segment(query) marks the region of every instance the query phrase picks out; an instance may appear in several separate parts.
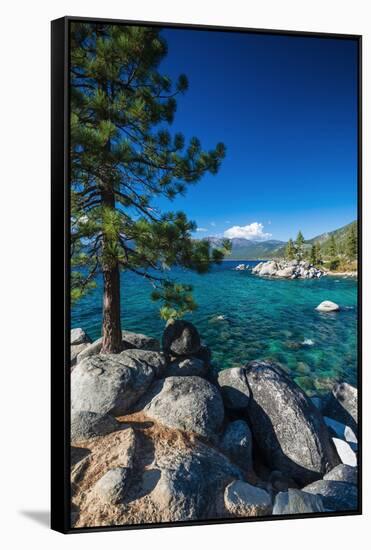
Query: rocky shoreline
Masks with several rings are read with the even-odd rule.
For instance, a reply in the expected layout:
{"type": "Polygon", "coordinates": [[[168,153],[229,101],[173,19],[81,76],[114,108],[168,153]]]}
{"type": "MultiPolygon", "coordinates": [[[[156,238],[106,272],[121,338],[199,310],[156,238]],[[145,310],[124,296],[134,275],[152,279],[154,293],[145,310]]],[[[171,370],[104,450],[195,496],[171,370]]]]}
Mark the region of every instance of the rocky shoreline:
{"type": "Polygon", "coordinates": [[[303,260],[279,261],[273,260],[266,262],[261,262],[252,269],[252,273],[262,277],[262,276],[289,279],[309,279],[320,278],[325,275],[325,271],[316,267],[312,264],[303,260]]]}
{"type": "Polygon", "coordinates": [[[185,321],[176,321],[165,328],[162,343],[144,335],[123,331],[122,352],[114,355],[100,355],[101,339],[93,343],[81,328],[71,330],[71,447],[72,525],[78,527],[168,522],[353,510],[357,510],[357,390],[346,383],[337,384],[327,396],[309,398],[278,365],[266,360],[253,361],[244,366],[223,370],[216,374],[212,366],[212,353],[192,324],[185,321]]]}
{"type": "Polygon", "coordinates": [[[293,260],[289,261],[283,260],[271,260],[267,261],[262,261],[253,267],[243,263],[238,264],[233,270],[238,271],[251,271],[252,274],[264,277],[287,279],[313,279],[320,278],[324,276],[335,276],[347,278],[357,278],[358,274],[357,271],[339,272],[329,270],[325,268],[319,268],[307,261],[301,260],[293,260]]]}

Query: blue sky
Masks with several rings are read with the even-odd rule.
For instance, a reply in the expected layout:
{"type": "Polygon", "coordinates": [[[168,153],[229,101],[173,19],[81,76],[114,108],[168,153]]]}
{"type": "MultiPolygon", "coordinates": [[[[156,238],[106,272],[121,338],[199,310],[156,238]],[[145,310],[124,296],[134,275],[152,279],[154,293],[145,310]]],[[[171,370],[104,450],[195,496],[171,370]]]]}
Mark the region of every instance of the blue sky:
{"type": "Polygon", "coordinates": [[[197,232],[197,236],[215,235],[242,236],[280,239],[285,240],[302,230],[306,238],[340,227],[356,218],[357,183],[357,47],[356,41],[287,36],[166,29],[161,32],[168,42],[169,52],[159,68],[174,79],[182,72],[189,78],[189,90],[178,99],[178,108],[171,131],[181,131],[188,138],[195,134],[207,150],[221,140],[227,146],[227,155],[217,176],[206,175],[199,183],[189,188],[185,197],[178,198],[172,203],[160,201],[161,209],[181,209],[204,230],[197,232]]]}

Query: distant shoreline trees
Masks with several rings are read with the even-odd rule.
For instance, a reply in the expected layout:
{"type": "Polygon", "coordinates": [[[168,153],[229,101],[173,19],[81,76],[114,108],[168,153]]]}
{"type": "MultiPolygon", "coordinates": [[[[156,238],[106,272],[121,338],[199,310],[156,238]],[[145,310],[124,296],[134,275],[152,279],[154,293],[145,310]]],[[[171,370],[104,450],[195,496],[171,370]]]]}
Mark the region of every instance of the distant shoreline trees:
{"type": "Polygon", "coordinates": [[[319,266],[324,265],[331,270],[345,269],[354,269],[353,262],[357,260],[357,251],[358,247],[357,240],[357,232],[355,224],[351,224],[345,233],[338,237],[335,233],[330,234],[329,238],[323,241],[321,246],[319,241],[310,243],[306,243],[302,232],[300,229],[294,242],[290,237],[287,243],[284,254],[285,258],[290,261],[294,259],[301,260],[305,258],[314,265],[319,266]]]}

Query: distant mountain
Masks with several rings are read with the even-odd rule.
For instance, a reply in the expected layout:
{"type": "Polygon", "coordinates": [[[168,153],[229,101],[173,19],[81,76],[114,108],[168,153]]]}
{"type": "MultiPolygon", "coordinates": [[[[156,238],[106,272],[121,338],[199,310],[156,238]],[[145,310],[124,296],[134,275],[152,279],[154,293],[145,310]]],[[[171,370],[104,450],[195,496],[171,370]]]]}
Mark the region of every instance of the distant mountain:
{"type": "MultiPolygon", "coordinates": [[[[278,252],[286,244],[282,241],[276,240],[256,241],[239,238],[230,239],[232,243],[232,251],[230,255],[228,255],[226,259],[241,260],[268,259],[276,256],[278,252]]],[[[208,237],[207,239],[212,245],[216,247],[221,245],[222,239],[214,237],[208,237]]]]}
{"type": "MultiPolygon", "coordinates": [[[[276,258],[280,258],[284,256],[287,242],[276,240],[257,241],[238,238],[231,239],[232,245],[232,249],[231,254],[226,257],[226,259],[237,260],[260,260],[276,258]]],[[[312,244],[319,243],[323,254],[328,252],[331,236],[334,235],[335,240],[338,252],[344,250],[349,229],[353,226],[357,229],[357,222],[355,221],[335,230],[327,233],[321,234],[311,239],[305,241],[304,249],[310,250],[312,244]]],[[[213,246],[217,247],[221,245],[223,239],[215,237],[205,237],[213,246]]]]}
{"type": "Polygon", "coordinates": [[[357,221],[353,221],[353,222],[333,231],[319,235],[305,242],[309,245],[319,243],[323,254],[328,253],[330,243],[330,239],[333,235],[334,237],[337,249],[340,252],[344,251],[346,243],[348,233],[352,226],[354,227],[357,233],[357,221]]]}

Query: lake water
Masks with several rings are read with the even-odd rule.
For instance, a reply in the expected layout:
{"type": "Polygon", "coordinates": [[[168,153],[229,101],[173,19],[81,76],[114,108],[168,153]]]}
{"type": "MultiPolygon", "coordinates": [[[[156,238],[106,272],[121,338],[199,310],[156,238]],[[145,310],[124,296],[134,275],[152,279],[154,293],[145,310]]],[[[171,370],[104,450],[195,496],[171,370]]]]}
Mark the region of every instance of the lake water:
{"type": "MultiPolygon", "coordinates": [[[[253,359],[269,358],[279,362],[309,395],[320,394],[328,390],[336,380],[357,384],[357,281],[350,278],[325,277],[314,280],[280,280],[260,278],[248,272],[232,270],[242,261],[226,261],[218,266],[214,266],[209,274],[201,275],[178,269],[171,273],[180,281],[194,285],[194,296],[198,304],[198,310],[185,317],[196,325],[203,340],[211,347],[214,367],[218,370],[244,364],[253,359]],[[314,309],[322,300],[331,300],[341,305],[341,311],[336,313],[319,313],[314,309]]],[[[158,310],[159,305],[150,299],[151,287],[149,283],[130,273],[122,273],[121,292],[122,328],[160,338],[165,324],[159,317],[158,310]]],[[[98,280],[97,288],[74,306],[71,313],[71,327],[82,327],[93,340],[101,336],[102,294],[102,281],[98,280]]],[[[243,262],[252,266],[258,262],[243,262]]]]}

